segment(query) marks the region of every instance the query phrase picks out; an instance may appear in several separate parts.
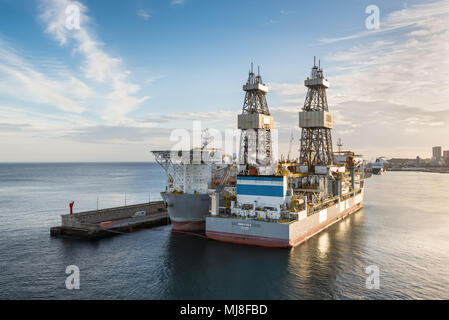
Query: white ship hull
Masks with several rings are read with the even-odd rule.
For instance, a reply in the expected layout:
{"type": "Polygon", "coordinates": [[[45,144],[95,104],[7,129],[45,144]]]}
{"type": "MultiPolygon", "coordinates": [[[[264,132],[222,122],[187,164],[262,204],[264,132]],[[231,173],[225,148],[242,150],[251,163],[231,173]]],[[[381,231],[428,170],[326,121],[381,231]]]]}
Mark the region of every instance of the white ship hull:
{"type": "Polygon", "coordinates": [[[230,217],[208,216],[206,219],[206,233],[207,237],[215,240],[240,244],[270,247],[292,247],[296,246],[340,220],[349,215],[359,210],[363,207],[363,189],[358,193],[327,208],[308,216],[304,216],[298,220],[283,223],[274,221],[260,221],[251,219],[236,217],[230,217]]]}

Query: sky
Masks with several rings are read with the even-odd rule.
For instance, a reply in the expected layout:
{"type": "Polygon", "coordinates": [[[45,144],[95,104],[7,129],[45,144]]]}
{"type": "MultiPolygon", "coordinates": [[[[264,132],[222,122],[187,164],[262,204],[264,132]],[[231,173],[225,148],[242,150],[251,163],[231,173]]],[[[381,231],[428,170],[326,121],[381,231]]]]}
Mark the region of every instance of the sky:
{"type": "Polygon", "coordinates": [[[286,154],[291,144],[292,156],[299,154],[298,113],[303,105],[306,92],[303,82],[310,72],[314,55],[319,59],[330,84],[327,94],[330,111],[334,114],[333,142],[342,139],[344,149],[353,150],[368,159],[376,157],[430,157],[432,146],[439,145],[449,151],[449,0],[429,1],[360,1],[227,0],[147,0],[0,0],[0,162],[143,161],[153,160],[149,150],[171,148],[176,142],[172,134],[178,129],[192,130],[195,121],[201,121],[201,127],[221,130],[237,128],[237,116],[242,110],[244,95],[242,85],[246,82],[251,62],[261,67],[262,78],[269,88],[267,101],[275,122],[280,152],[286,154]],[[373,12],[365,10],[372,4],[379,8],[379,28],[368,28],[366,21],[373,12]],[[73,19],[73,6],[79,9],[79,29],[73,19]]]}

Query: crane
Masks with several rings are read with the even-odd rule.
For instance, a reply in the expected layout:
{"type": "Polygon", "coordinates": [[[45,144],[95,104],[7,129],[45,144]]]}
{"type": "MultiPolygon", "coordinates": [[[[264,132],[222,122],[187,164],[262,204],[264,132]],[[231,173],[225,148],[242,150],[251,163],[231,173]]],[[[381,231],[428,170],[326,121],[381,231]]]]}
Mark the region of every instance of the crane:
{"type": "Polygon", "coordinates": [[[290,160],[291,153],[292,149],[292,145],[294,140],[294,135],[292,130],[291,134],[291,138],[289,144],[289,149],[288,153],[287,162],[291,161],[290,160]]]}

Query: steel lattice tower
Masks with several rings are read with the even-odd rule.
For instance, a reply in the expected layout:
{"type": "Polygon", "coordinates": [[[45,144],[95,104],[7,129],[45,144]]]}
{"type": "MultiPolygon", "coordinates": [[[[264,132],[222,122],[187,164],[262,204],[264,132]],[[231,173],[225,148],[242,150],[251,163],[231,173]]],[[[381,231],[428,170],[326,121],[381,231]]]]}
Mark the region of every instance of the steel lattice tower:
{"type": "Polygon", "coordinates": [[[331,131],[333,124],[333,116],[329,113],[326,93],[329,83],[323,76],[323,71],[318,64],[317,67],[314,58],[314,65],[311,72],[311,76],[305,80],[305,85],[308,89],[307,95],[305,101],[304,106],[299,114],[299,125],[302,129],[301,144],[299,163],[302,165],[314,166],[324,166],[333,164],[333,155],[331,131]]]}
{"type": "Polygon", "coordinates": [[[242,114],[238,115],[238,127],[241,131],[239,163],[243,165],[255,164],[268,165],[272,160],[272,153],[271,130],[273,127],[273,119],[270,115],[268,105],[266,99],[266,94],[269,88],[263,84],[260,74],[260,68],[258,68],[258,74],[256,77],[253,71],[253,64],[249,72],[249,77],[247,82],[242,88],[246,92],[244,101],[242,114]]]}

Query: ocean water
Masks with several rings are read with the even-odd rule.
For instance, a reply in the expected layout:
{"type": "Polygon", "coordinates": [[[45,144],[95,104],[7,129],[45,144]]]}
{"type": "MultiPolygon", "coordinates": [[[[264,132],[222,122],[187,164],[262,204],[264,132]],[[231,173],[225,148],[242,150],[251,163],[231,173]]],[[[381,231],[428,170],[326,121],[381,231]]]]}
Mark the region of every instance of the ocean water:
{"type": "Polygon", "coordinates": [[[253,247],[222,243],[185,235],[156,230],[145,230],[94,241],[84,241],[49,237],[49,228],[60,224],[60,214],[68,213],[68,203],[74,199],[76,211],[95,209],[97,205],[101,208],[156,200],[164,184],[164,172],[154,163],[107,163],[75,164],[0,164],[0,299],[449,299],[449,175],[417,172],[389,172],[385,175],[373,177],[366,182],[364,209],[354,214],[291,250],[253,247]],[[80,290],[68,290],[65,286],[67,265],[77,265],[80,269],[80,290]],[[367,285],[367,267],[379,269],[379,288],[369,289],[367,285]]]}

